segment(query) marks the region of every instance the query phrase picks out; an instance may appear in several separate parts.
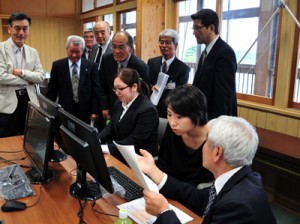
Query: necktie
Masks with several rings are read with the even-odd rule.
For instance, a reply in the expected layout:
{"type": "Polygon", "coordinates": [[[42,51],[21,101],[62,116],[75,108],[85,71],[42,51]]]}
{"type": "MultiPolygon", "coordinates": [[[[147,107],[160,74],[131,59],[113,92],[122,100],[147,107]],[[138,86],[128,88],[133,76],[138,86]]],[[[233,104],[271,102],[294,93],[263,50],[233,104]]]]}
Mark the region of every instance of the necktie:
{"type": "Polygon", "coordinates": [[[122,63],[118,63],[118,74],[124,67],[124,65],[122,63]]]}
{"type": "Polygon", "coordinates": [[[201,62],[201,66],[203,64],[206,58],[207,54],[206,48],[202,53],[202,54],[201,58],[202,56],[201,62]]]}
{"type": "Polygon", "coordinates": [[[167,73],[167,64],[165,60],[162,65],[162,71],[163,73],[167,73]]]}
{"type": "Polygon", "coordinates": [[[72,71],[72,81],[71,79],[72,83],[73,95],[73,99],[77,104],[78,102],[78,92],[79,78],[77,68],[77,64],[75,63],[73,63],[72,68],[73,66],[72,71]]]}
{"type": "Polygon", "coordinates": [[[88,51],[88,59],[91,60],[92,58],[92,50],[90,48],[88,51]]]}
{"type": "Polygon", "coordinates": [[[208,213],[212,205],[217,194],[216,195],[216,190],[214,184],[213,184],[210,189],[209,194],[209,200],[205,210],[202,217],[204,219],[205,217],[208,213]]]}
{"type": "Polygon", "coordinates": [[[16,68],[20,68],[18,69],[22,68],[22,61],[23,59],[22,52],[21,48],[18,48],[15,54],[16,66],[16,68]]]}
{"type": "Polygon", "coordinates": [[[102,47],[100,46],[99,45],[97,57],[96,58],[95,63],[99,64],[100,63],[100,59],[102,55],[102,47]]]}

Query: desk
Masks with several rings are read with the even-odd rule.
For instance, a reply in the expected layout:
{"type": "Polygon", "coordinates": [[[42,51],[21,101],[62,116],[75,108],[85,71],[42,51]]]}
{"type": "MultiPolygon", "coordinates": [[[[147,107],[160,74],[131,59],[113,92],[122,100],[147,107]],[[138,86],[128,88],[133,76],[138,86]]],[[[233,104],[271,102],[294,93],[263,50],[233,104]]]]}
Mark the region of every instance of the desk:
{"type": "MultiPolygon", "coordinates": [[[[39,185],[32,185],[36,194],[37,195],[19,199],[19,201],[25,202],[28,206],[34,204],[37,200],[39,195],[41,194],[39,201],[36,205],[30,208],[26,208],[24,211],[12,212],[7,213],[0,211],[0,219],[4,220],[6,224],[40,224],[69,223],[67,224],[80,223],[77,214],[80,208],[78,200],[70,195],[69,190],[70,185],[75,181],[74,170],[76,167],[74,160],[68,156],[68,159],[59,163],[49,163],[49,167],[53,170],[55,176],[54,180],[40,187],[39,185]]],[[[116,206],[125,202],[126,201],[114,194],[108,194],[97,200],[94,208],[101,212],[118,215],[118,212],[116,206]]],[[[95,223],[108,224],[114,223],[117,218],[92,212],[91,202],[89,202],[84,209],[84,214],[83,218],[86,223],[91,224],[95,223]]],[[[23,136],[14,136],[16,137],[0,138],[0,151],[17,151],[22,150],[23,136]]],[[[136,182],[139,183],[130,168],[125,165],[110,155],[105,155],[106,162],[108,166],[114,166],[136,182]]],[[[182,210],[194,218],[193,223],[201,223],[202,219],[198,216],[177,202],[169,199],[169,202],[182,210]]],[[[21,151],[16,153],[0,153],[1,156],[6,159],[20,158],[25,156],[25,152],[21,151]]],[[[30,165],[29,158],[21,161],[15,161],[18,163],[24,165],[30,165]]],[[[0,163],[0,167],[6,166],[8,164],[0,163]]],[[[0,207],[4,202],[0,201],[0,207]]]]}

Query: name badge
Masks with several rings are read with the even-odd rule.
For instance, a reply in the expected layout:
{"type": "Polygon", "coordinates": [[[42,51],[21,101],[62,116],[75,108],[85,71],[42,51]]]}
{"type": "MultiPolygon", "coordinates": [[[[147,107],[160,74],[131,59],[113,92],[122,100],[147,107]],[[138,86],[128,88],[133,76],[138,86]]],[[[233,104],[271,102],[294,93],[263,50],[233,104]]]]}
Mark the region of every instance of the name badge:
{"type": "Polygon", "coordinates": [[[176,83],[174,82],[169,82],[166,87],[166,89],[175,89],[176,85],[176,83]]]}

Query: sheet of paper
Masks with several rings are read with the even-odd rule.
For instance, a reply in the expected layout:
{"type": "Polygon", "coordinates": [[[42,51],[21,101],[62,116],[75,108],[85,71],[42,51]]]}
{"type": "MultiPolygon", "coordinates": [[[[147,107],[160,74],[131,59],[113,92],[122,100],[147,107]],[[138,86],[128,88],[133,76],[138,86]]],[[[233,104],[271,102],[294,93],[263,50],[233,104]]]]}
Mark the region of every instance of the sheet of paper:
{"type": "Polygon", "coordinates": [[[160,72],[158,76],[156,86],[157,86],[159,90],[155,90],[151,95],[150,100],[155,106],[157,105],[159,101],[166,86],[167,80],[168,82],[169,75],[165,74],[167,73],[160,72]]]}
{"type": "Polygon", "coordinates": [[[157,185],[147,176],[143,173],[138,163],[137,158],[134,147],[133,145],[120,145],[113,141],[113,143],[114,143],[133,171],[134,173],[141,183],[143,188],[149,190],[157,192],[159,191],[157,185]]]}
{"type": "MultiPolygon", "coordinates": [[[[157,217],[151,215],[145,211],[145,202],[144,198],[140,198],[117,206],[120,210],[120,208],[124,208],[128,210],[129,215],[136,223],[141,224],[151,224],[155,222],[156,218],[157,217]]],[[[193,218],[176,207],[170,204],[169,204],[181,222],[182,223],[186,223],[190,222],[194,219],[193,218]]]]}

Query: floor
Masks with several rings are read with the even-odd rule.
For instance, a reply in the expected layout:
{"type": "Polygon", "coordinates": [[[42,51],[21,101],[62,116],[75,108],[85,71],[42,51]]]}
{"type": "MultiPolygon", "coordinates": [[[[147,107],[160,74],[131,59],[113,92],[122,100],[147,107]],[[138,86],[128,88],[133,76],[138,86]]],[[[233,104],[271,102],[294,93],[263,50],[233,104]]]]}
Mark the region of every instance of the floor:
{"type": "Polygon", "coordinates": [[[277,224],[300,224],[300,216],[295,214],[292,212],[278,205],[274,204],[272,204],[272,208],[277,221],[277,224]]]}

